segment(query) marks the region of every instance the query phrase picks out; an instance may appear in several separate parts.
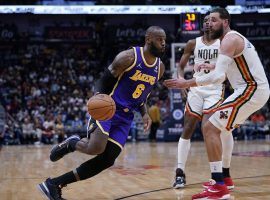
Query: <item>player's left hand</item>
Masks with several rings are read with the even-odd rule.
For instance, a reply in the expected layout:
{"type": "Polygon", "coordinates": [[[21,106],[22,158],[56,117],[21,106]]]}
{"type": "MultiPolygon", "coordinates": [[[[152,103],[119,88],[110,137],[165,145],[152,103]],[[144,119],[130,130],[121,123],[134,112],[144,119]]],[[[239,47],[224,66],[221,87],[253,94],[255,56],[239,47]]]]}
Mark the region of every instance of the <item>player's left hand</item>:
{"type": "Polygon", "coordinates": [[[180,77],[176,79],[169,79],[164,81],[164,85],[169,88],[174,89],[182,89],[187,88],[189,87],[186,80],[184,78],[180,77]]]}
{"type": "Polygon", "coordinates": [[[148,113],[145,113],[143,117],[142,118],[144,126],[144,132],[148,131],[149,130],[152,123],[152,121],[148,113]]]}

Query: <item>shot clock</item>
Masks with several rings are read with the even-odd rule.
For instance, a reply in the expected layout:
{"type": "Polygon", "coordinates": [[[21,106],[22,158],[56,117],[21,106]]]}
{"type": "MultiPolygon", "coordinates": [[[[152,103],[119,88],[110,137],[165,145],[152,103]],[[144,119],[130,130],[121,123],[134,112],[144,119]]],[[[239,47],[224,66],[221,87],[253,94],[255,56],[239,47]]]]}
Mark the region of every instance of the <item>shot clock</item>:
{"type": "Polygon", "coordinates": [[[201,18],[200,13],[185,13],[181,14],[181,28],[183,33],[187,33],[188,35],[188,32],[195,34],[199,33],[200,31],[200,25],[201,23],[200,16],[201,18]]]}

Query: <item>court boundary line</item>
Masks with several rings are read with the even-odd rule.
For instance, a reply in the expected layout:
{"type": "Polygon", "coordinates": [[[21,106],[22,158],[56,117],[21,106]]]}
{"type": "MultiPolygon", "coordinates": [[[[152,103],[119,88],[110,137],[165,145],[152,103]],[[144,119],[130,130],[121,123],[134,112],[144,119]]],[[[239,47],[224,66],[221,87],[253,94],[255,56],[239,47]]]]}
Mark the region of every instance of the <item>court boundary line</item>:
{"type": "MultiPolygon", "coordinates": [[[[164,188],[152,190],[138,193],[122,197],[114,199],[114,200],[118,200],[125,199],[136,196],[138,196],[151,193],[162,191],[166,190],[173,189],[173,187],[166,187],[168,188],[164,188]]],[[[248,177],[234,178],[232,179],[234,180],[249,179],[254,178],[265,177],[269,177],[270,175],[270,174],[266,174],[268,175],[252,176],[248,177]]],[[[197,183],[188,184],[185,186],[191,186],[201,184],[204,182],[201,182],[197,183]]]]}

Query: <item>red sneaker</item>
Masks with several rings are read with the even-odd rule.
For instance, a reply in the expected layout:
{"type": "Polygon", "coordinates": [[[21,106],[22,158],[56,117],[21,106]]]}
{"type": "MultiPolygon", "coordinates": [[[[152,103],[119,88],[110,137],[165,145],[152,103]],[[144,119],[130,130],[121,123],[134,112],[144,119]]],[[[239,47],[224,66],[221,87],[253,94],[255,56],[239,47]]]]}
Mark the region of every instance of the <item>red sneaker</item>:
{"type": "Polygon", "coordinates": [[[228,190],[233,190],[234,188],[234,184],[231,177],[227,177],[223,179],[225,184],[226,185],[228,190]]]}
{"type": "MultiPolygon", "coordinates": [[[[232,190],[234,189],[234,184],[231,177],[226,177],[225,179],[224,177],[224,182],[227,187],[227,189],[232,190]]],[[[207,182],[205,182],[201,185],[205,188],[207,188],[215,184],[216,182],[212,179],[211,179],[207,182]]]]}
{"type": "Polygon", "coordinates": [[[202,192],[198,194],[196,194],[192,196],[192,200],[205,200],[209,199],[213,200],[222,200],[229,199],[230,197],[229,191],[226,186],[226,185],[215,184],[210,186],[202,192]]]}

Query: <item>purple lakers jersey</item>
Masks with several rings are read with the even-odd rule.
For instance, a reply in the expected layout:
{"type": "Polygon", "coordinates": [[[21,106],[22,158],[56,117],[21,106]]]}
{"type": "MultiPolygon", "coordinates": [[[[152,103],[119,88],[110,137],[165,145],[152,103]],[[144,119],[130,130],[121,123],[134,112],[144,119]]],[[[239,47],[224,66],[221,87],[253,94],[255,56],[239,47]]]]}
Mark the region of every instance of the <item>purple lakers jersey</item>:
{"type": "Polygon", "coordinates": [[[127,108],[130,110],[137,110],[145,102],[153,87],[159,79],[160,69],[160,59],[156,57],[154,64],[150,65],[147,63],[143,55],[143,47],[133,47],[135,55],[135,60],[133,64],[128,68],[120,75],[116,84],[115,85],[111,95],[115,102],[119,107],[127,108]]]}

